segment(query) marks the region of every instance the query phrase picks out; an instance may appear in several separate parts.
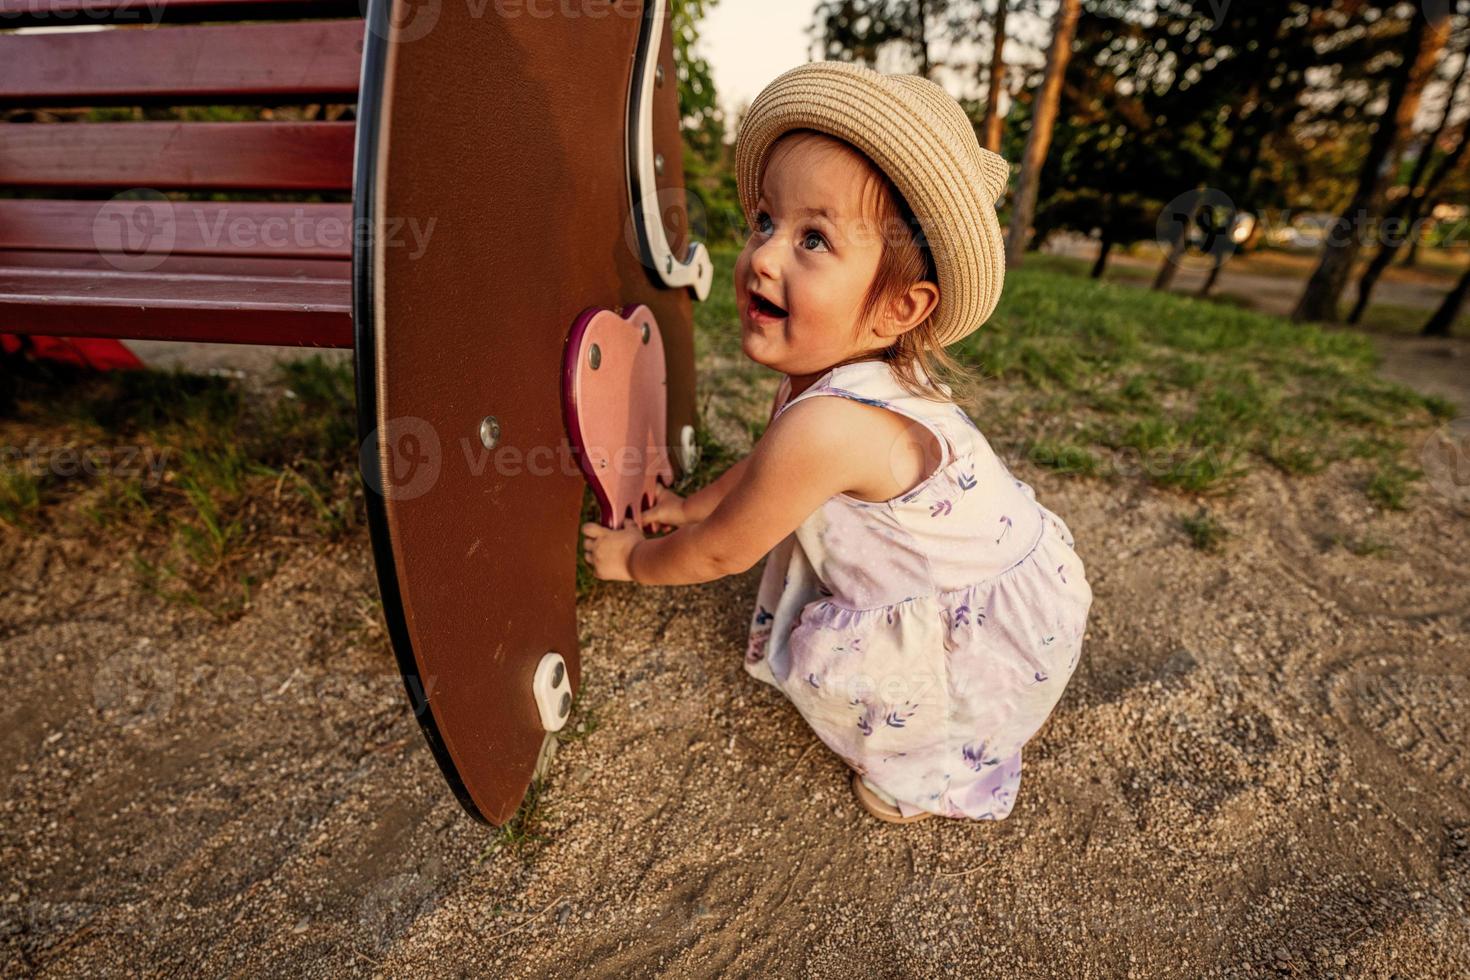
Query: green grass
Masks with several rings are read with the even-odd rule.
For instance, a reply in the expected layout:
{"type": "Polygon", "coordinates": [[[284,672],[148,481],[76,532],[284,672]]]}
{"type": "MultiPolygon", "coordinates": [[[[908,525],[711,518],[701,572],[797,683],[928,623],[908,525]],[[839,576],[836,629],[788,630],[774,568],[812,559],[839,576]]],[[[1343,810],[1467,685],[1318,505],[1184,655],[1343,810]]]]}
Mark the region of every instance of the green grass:
{"type": "Polygon", "coordinates": [[[547,829],[551,814],[546,797],[546,779],[534,777],[516,812],[505,824],[496,830],[489,842],[479,855],[479,861],[483,862],[498,851],[507,850],[518,858],[524,858],[549,840],[547,829]]]}
{"type": "MultiPolygon", "coordinates": [[[[1142,479],[1153,485],[1200,493],[1225,491],[1252,469],[1267,465],[1291,475],[1314,472],[1336,460],[1382,455],[1382,445],[1407,428],[1432,424],[1454,412],[1444,400],[1425,397],[1375,376],[1375,353],[1368,338],[1187,297],[1097,282],[1030,262],[1009,274],[999,307],[990,321],[959,345],[958,355],[991,382],[1014,430],[986,432],[994,441],[1019,448],[1065,473],[1142,479]]],[[[971,406],[984,418],[987,406],[971,406]]]]}
{"type": "MultiPolygon", "coordinates": [[[[1371,338],[1341,330],[1327,330],[1223,303],[1089,279],[1085,260],[1032,253],[1022,267],[1011,270],[993,318],[950,351],[986,382],[980,404],[966,406],[993,444],[1069,475],[1146,483],[1191,494],[1225,493],[1255,468],[1270,467],[1292,477],[1318,472],[1336,461],[1360,458],[1383,462],[1365,492],[1382,506],[1402,505],[1413,472],[1392,465],[1404,452],[1403,432],[1454,415],[1451,403],[1378,378],[1371,338]]],[[[732,278],[738,249],[716,248],[715,287],[708,302],[695,306],[701,397],[717,400],[710,425],[719,420],[758,438],[777,377],[752,363],[741,355],[732,278]]]]}
{"type": "MultiPolygon", "coordinates": [[[[1371,303],[1364,313],[1359,325],[1361,329],[1373,332],[1406,336],[1419,335],[1433,311],[1412,307],[1406,307],[1394,304],[1371,303]]],[[[1461,337],[1470,336],[1470,311],[1467,311],[1455,321],[1451,331],[1452,336],[1461,337]]]]}
{"type": "Polygon", "coordinates": [[[1423,476],[1422,471],[1417,468],[1403,465],[1394,459],[1382,459],[1365,486],[1365,492],[1374,503],[1384,509],[1397,510],[1405,510],[1410,484],[1423,476]]]}
{"type": "Polygon", "coordinates": [[[172,371],[92,374],[45,362],[18,362],[13,382],[13,404],[5,414],[6,443],[53,447],[82,444],[113,454],[114,464],[35,477],[7,464],[0,472],[0,522],[37,528],[53,523],[72,533],[125,535],[140,552],[135,566],[143,587],[164,598],[229,616],[246,606],[263,564],[252,555],[268,537],[306,533],[332,540],[360,526],[362,501],[356,478],[355,416],[351,367],[315,357],[281,366],[274,380],[287,393],[277,400],[246,394],[233,380],[172,371]]]}
{"type": "Polygon", "coordinates": [[[1219,551],[1223,541],[1229,533],[1206,508],[1201,507],[1195,514],[1179,518],[1180,528],[1186,535],[1194,548],[1208,552],[1215,552],[1219,551]]]}
{"type": "MultiPolygon", "coordinates": [[[[1117,480],[1139,479],[1158,487],[1200,494],[1227,492],[1250,471],[1267,466],[1293,476],[1317,472],[1336,461],[1357,458],[1396,460],[1403,451],[1399,433],[1454,415],[1453,406],[1377,377],[1371,339],[1342,330],[1330,331],[1226,304],[1092,280],[1084,260],[1032,254],[1021,268],[1011,270],[993,318],[950,351],[988,383],[980,404],[966,406],[993,444],[1069,475],[1117,480]]],[[[716,249],[716,287],[709,302],[696,309],[696,348],[702,359],[701,388],[740,393],[751,378],[741,359],[732,281],[735,249],[716,249]]],[[[1401,501],[1412,474],[1385,465],[1366,492],[1385,507],[1401,501]]],[[[763,424],[773,379],[742,407],[744,421],[763,424]]]]}
{"type": "Polygon", "coordinates": [[[28,465],[15,465],[7,462],[0,466],[0,522],[14,527],[22,527],[27,525],[32,515],[40,509],[43,497],[43,478],[32,472],[28,465]]]}

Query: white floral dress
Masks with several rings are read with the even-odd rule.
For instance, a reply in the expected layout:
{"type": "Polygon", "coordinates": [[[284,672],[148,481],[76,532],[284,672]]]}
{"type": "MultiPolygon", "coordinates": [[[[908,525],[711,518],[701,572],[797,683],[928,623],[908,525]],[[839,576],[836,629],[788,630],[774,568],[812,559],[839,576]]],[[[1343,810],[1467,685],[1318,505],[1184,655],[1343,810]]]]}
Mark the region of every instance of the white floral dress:
{"type": "Polygon", "coordinates": [[[896,799],[904,816],[920,811],[980,820],[1007,817],[1020,782],[1021,748],[1049,716],[1078,661],[1092,594],[1067,524],[1035,500],[1033,488],[1014,478],[966,413],[951,401],[937,402],[905,392],[884,361],[865,361],[836,366],[793,400],[785,378],[773,419],[806,397],[838,396],[878,405],[921,422],[940,440],[944,457],[936,470],[910,491],[886,502],[868,502],[842,493],[829,499],[766,556],[744,662],[748,673],[782,691],[824,743],[875,786],[896,799]]]}

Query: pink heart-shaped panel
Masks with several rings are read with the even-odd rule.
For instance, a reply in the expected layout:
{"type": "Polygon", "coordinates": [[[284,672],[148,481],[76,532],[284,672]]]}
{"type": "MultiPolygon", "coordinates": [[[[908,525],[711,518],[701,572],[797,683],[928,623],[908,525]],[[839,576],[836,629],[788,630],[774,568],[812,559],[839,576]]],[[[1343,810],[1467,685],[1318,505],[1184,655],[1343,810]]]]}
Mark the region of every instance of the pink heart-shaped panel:
{"type": "Polygon", "coordinates": [[[667,448],[666,364],[663,344],[656,319],[647,305],[635,304],[625,307],[621,315],[610,309],[589,308],[579,315],[568,337],[563,374],[563,398],[568,434],[583,471],[601,507],[601,524],[614,529],[621,528],[630,508],[635,515],[655,498],[660,477],[665,487],[673,483],[673,471],[667,448]]]}

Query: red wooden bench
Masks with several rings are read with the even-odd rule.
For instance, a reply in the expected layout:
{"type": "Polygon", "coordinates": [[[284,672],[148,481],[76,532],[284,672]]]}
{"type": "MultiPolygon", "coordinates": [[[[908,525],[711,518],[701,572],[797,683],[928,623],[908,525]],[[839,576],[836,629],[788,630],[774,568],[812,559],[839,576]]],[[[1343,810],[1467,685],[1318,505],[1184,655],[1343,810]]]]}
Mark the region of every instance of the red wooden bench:
{"type": "MultiPolygon", "coordinates": [[[[351,347],[352,163],[355,125],[349,121],[194,121],[11,122],[0,140],[0,183],[20,195],[0,201],[0,329],[31,334],[351,347]],[[263,200],[168,201],[165,191],[258,194],[263,200]],[[336,197],[336,203],[309,203],[305,195],[336,197]]],[[[365,25],[355,4],[173,0],[149,8],[133,0],[0,0],[0,28],[105,24],[110,29],[0,34],[0,108],[66,116],[76,107],[266,106],[356,103],[365,25]],[[254,22],[179,26],[178,21],[247,18],[254,22]]]]}
{"type": "MultiPolygon", "coordinates": [[[[366,506],[387,625],[412,708],[450,788],[473,817],[503,825],[555,745],[554,731],[580,681],[574,587],[586,459],[595,432],[652,432],[654,469],[691,466],[694,411],[692,302],[710,288],[710,256],[690,241],[683,196],[682,149],[668,0],[592,0],[601,16],[542,16],[520,6],[425,0],[369,0],[365,19],[353,3],[249,0],[0,0],[0,28],[106,24],[116,29],[0,34],[0,105],[13,121],[0,125],[0,202],[0,333],[353,348],[366,506]],[[354,118],[64,121],[77,107],[288,106],[356,104],[354,118]],[[616,331],[657,329],[667,372],[613,353],[652,343],[623,344],[616,331]],[[582,398],[566,397],[581,368],[599,375],[582,398]],[[575,412],[628,413],[610,424],[576,424],[575,412]],[[637,322],[595,318],[603,310],[636,313],[637,322]],[[415,250],[404,227],[433,231],[415,250]]],[[[606,513],[648,483],[632,478],[598,495],[606,513]]]]}

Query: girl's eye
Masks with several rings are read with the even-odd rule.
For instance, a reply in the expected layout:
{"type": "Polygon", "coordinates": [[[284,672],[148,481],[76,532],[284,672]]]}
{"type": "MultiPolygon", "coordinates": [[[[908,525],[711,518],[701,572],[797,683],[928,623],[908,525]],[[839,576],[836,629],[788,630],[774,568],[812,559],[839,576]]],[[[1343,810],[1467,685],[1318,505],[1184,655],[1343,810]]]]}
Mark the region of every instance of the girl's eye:
{"type": "MultiPolygon", "coordinates": [[[[765,212],[756,212],[756,227],[753,231],[761,232],[761,234],[766,234],[766,226],[770,221],[770,216],[765,212]]],[[[826,246],[826,239],[821,232],[808,229],[807,234],[801,238],[801,244],[806,245],[813,237],[826,246]]]]}

